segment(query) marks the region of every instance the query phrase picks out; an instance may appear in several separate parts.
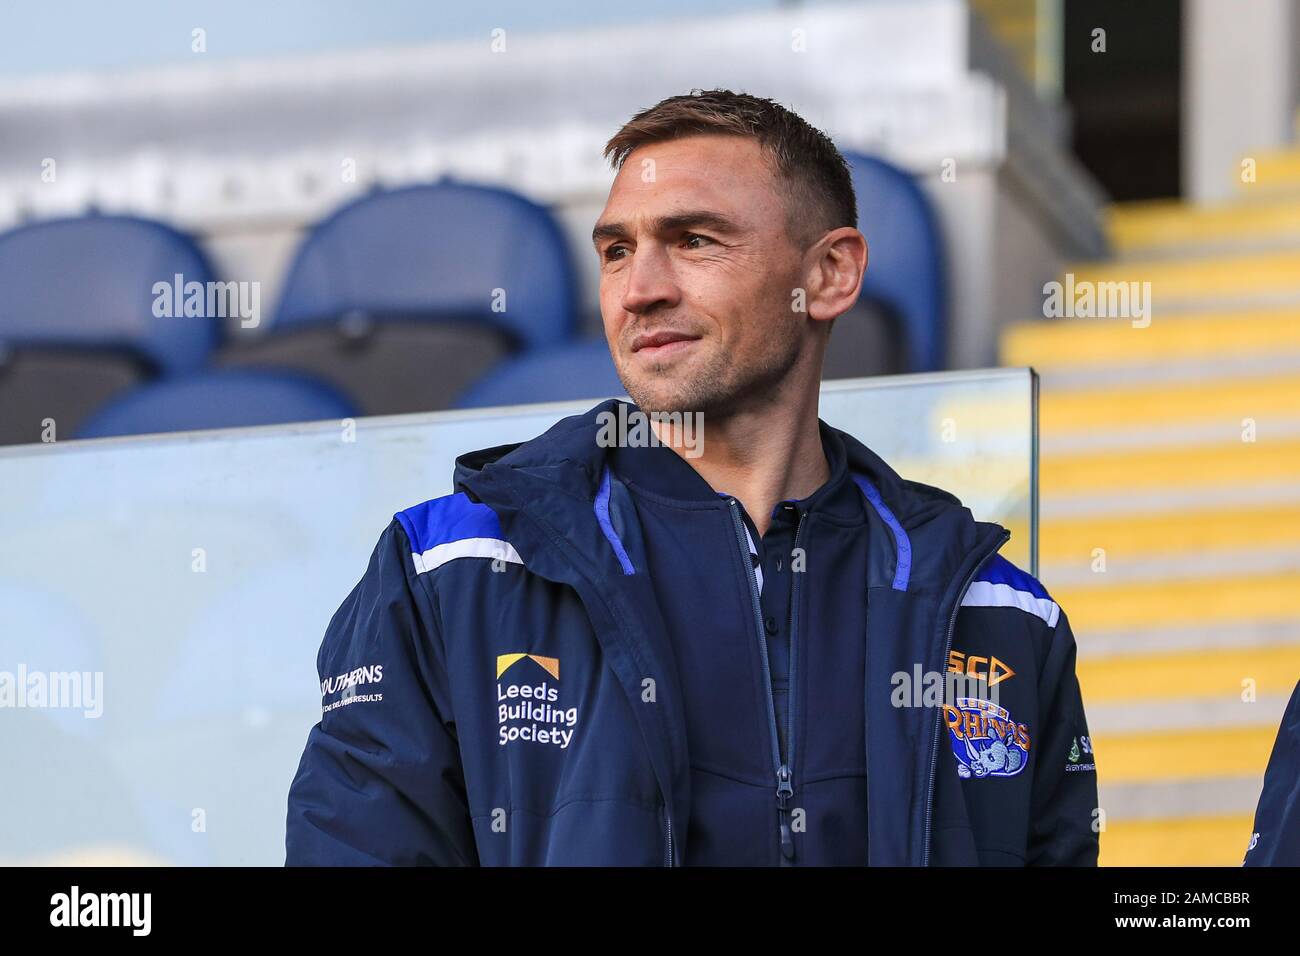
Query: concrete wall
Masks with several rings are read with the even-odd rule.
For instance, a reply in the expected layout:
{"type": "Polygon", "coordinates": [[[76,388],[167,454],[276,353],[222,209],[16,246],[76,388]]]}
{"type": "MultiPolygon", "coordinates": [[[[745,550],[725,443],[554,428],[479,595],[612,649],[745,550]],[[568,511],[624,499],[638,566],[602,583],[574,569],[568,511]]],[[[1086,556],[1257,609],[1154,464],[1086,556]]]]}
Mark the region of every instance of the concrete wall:
{"type": "Polygon", "coordinates": [[[1300,98],[1300,6],[1292,0],[1184,0],[1184,81],[1183,168],[1184,190],[1188,198],[1200,201],[1222,200],[1234,194],[1241,159],[1255,151],[1282,147],[1294,141],[1297,103],[1300,98]]]}

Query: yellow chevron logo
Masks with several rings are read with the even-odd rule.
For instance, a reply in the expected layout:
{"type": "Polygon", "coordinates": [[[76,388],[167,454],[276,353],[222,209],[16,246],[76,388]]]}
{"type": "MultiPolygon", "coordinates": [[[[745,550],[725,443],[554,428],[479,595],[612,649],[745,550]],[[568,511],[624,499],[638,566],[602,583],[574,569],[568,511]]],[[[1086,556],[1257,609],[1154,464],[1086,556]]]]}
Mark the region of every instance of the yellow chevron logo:
{"type": "Polygon", "coordinates": [[[499,680],[504,673],[519,660],[526,658],[532,659],[552,676],[555,680],[559,681],[559,659],[532,654],[520,653],[501,654],[497,658],[497,679],[499,680]]]}

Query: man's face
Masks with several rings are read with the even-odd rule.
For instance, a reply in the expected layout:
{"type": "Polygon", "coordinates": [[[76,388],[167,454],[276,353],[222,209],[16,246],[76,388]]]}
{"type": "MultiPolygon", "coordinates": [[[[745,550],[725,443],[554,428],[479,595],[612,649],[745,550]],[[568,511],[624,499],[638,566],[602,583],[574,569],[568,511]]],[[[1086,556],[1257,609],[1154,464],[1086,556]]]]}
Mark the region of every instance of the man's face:
{"type": "Polygon", "coordinates": [[[702,135],[640,147],[626,157],[593,234],[600,265],[600,302],[605,332],[620,380],[642,411],[726,412],[767,391],[784,377],[798,357],[807,316],[792,309],[792,293],[801,283],[801,251],[787,234],[788,206],[785,192],[757,141],[732,136],[702,135]]]}

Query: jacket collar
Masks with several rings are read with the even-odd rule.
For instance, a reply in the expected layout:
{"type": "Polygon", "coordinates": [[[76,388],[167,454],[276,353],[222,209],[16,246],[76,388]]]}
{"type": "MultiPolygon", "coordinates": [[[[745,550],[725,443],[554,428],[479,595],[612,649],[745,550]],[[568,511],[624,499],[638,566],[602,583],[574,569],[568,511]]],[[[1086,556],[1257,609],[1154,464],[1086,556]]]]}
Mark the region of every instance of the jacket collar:
{"type": "MultiPolygon", "coordinates": [[[[608,461],[613,473],[632,488],[677,503],[716,504],[727,492],[726,488],[714,489],[694,467],[676,451],[663,444],[645,444],[633,446],[622,446],[610,450],[608,461]]],[[[861,496],[850,476],[846,449],[840,433],[823,422],[819,422],[822,447],[830,469],[827,480],[804,499],[789,499],[789,503],[797,504],[801,510],[828,514],[847,521],[862,520],[861,496]]]]}
{"type": "MultiPolygon", "coordinates": [[[[595,439],[605,415],[617,415],[617,405],[630,405],[618,399],[607,399],[580,414],[564,418],[542,434],[525,442],[510,443],[468,452],[457,458],[453,475],[453,488],[478,498],[478,490],[489,491],[507,470],[527,479],[563,487],[570,495],[593,503],[596,499],[606,466],[629,459],[628,452],[671,450],[611,448],[600,446],[595,439]]],[[[834,469],[841,451],[847,472],[867,478],[904,528],[915,528],[952,509],[965,510],[958,499],[946,491],[901,478],[888,464],[854,437],[821,421],[822,442],[834,469]]],[[[676,468],[664,470],[668,491],[686,497],[709,493],[708,485],[685,461],[677,457],[676,468]]]]}

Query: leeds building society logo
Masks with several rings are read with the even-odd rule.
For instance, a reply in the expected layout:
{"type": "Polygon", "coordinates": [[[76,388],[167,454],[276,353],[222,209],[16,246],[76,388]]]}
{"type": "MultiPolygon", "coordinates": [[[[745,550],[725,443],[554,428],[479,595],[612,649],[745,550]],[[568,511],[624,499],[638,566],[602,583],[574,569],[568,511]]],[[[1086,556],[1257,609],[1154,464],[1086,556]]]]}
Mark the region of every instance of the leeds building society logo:
{"type": "Polygon", "coordinates": [[[559,708],[559,659],[523,653],[498,655],[496,664],[499,736],[499,743],[502,747],[515,740],[567,749],[572,741],[576,726],[578,712],[576,707],[559,708]],[[510,680],[524,681],[524,683],[510,683],[503,678],[507,671],[511,672],[510,680]],[[525,660],[533,662],[536,666],[514,666],[525,660]],[[553,681],[542,678],[538,684],[539,669],[541,674],[549,676],[553,681]]]}
{"type": "Polygon", "coordinates": [[[1027,761],[1031,744],[1027,726],[1014,720],[1006,709],[993,702],[979,698],[957,698],[954,705],[944,705],[944,717],[951,734],[952,747],[958,763],[957,772],[961,778],[1010,777],[1022,771],[1027,761]]]}

